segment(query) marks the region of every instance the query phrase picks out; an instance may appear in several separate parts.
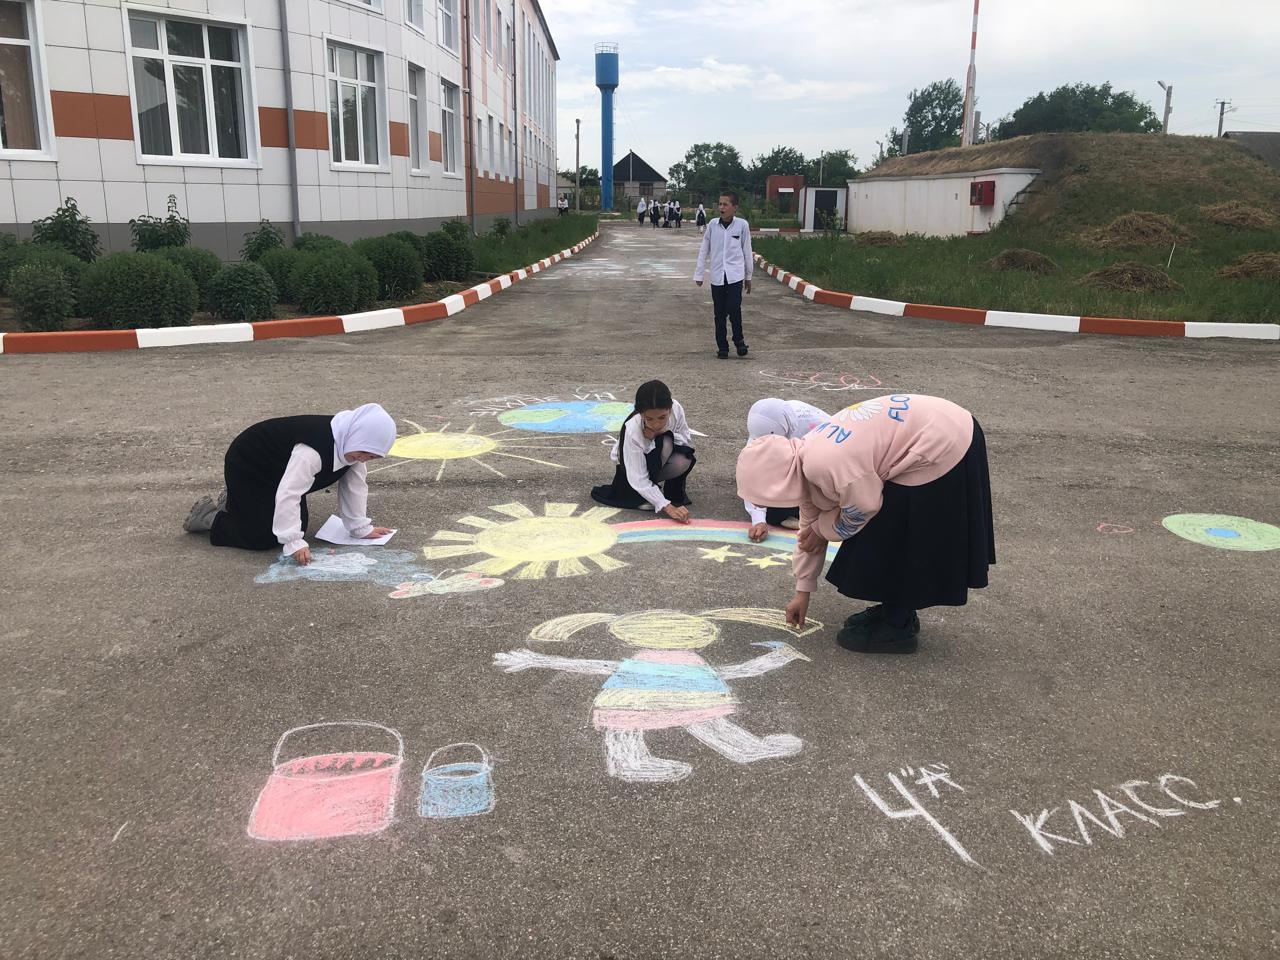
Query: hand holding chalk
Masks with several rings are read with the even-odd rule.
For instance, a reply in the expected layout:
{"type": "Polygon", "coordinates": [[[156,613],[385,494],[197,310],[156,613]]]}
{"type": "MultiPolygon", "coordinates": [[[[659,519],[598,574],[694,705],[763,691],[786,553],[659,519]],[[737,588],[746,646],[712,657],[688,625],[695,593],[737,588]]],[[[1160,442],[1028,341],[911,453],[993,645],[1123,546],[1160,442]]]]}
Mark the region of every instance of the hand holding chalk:
{"type": "Polygon", "coordinates": [[[751,541],[756,542],[762,542],[768,535],[768,525],[765,523],[758,523],[751,526],[748,531],[748,536],[751,541]]]}
{"type": "Polygon", "coordinates": [[[308,565],[311,561],[311,553],[308,546],[303,546],[292,555],[294,560],[301,565],[308,565]]]}
{"type": "Polygon", "coordinates": [[[785,607],[785,614],[787,623],[796,627],[804,627],[810,598],[809,593],[797,592],[793,598],[785,607]]]}
{"type": "Polygon", "coordinates": [[[690,522],[690,517],[688,509],[684,507],[678,507],[673,504],[669,504],[663,508],[663,513],[669,518],[674,521],[682,524],[686,524],[690,522]]]}

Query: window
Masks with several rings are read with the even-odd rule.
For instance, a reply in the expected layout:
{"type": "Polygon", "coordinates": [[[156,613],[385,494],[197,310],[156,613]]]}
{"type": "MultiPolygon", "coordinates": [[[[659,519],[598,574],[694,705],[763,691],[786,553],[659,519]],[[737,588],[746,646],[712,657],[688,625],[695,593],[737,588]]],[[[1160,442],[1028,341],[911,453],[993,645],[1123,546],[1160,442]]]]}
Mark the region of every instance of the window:
{"type": "Polygon", "coordinates": [[[496,178],[500,171],[497,160],[495,144],[495,120],[491,115],[488,119],[488,138],[487,142],[488,148],[488,168],[491,174],[496,178]]]}
{"type": "Polygon", "coordinates": [[[484,161],[483,150],[483,119],[477,117],[475,136],[473,142],[473,163],[476,169],[477,173],[482,173],[486,169],[484,161]]]}
{"type": "Polygon", "coordinates": [[[482,18],[476,15],[474,2],[468,5],[468,12],[472,23],[473,37],[478,42],[483,42],[482,30],[483,24],[482,18]]]}
{"type": "Polygon", "coordinates": [[[242,29],[233,26],[129,14],[129,36],[135,109],[141,154],[156,157],[249,159],[246,119],[249,115],[242,29]]]}
{"type": "Polygon", "coordinates": [[[458,168],[458,143],[459,137],[457,120],[459,105],[459,87],[442,79],[441,84],[441,120],[443,169],[447,173],[456,173],[458,168]]]}
{"type": "Polygon", "coordinates": [[[425,70],[410,64],[408,71],[409,141],[410,157],[410,170],[415,171],[422,171],[422,144],[424,124],[421,102],[421,94],[425,92],[425,70]]]}
{"type": "Polygon", "coordinates": [[[0,148],[5,150],[38,152],[43,150],[42,124],[44,99],[35,59],[33,10],[29,2],[0,1],[0,148]]]}
{"type": "Polygon", "coordinates": [[[458,37],[456,11],[457,0],[438,0],[437,5],[438,12],[437,23],[438,42],[443,46],[455,52],[458,48],[458,37]]]}
{"type": "Polygon", "coordinates": [[[499,158],[498,165],[498,172],[503,175],[508,175],[505,125],[499,121],[497,128],[499,158]]]}
{"type": "Polygon", "coordinates": [[[496,48],[495,64],[498,69],[503,69],[505,58],[504,49],[502,45],[505,38],[505,33],[503,25],[503,15],[500,8],[495,8],[495,18],[494,43],[496,48]]]}
{"type": "Polygon", "coordinates": [[[492,53],[493,43],[493,20],[494,6],[489,0],[485,0],[484,37],[485,49],[492,53]]]}
{"type": "Polygon", "coordinates": [[[405,22],[421,30],[424,30],[425,22],[424,0],[405,0],[405,22]]]}
{"type": "Polygon", "coordinates": [[[329,93],[330,137],[333,162],[367,165],[379,165],[381,128],[378,106],[379,92],[379,57],[375,53],[331,42],[327,46],[327,70],[329,93]]]}

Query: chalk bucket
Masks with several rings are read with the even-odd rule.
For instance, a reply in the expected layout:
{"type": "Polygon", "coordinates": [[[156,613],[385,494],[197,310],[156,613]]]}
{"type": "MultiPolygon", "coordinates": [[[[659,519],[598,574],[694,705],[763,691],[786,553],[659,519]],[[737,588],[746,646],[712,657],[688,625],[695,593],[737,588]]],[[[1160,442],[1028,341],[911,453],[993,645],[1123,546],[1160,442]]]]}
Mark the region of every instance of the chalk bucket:
{"type": "Polygon", "coordinates": [[[252,838],[273,841],[307,840],[376,833],[386,828],[392,820],[404,750],[400,732],[376,723],[361,721],[334,721],[297,727],[285,732],[276,744],[272,760],[273,770],[252,811],[248,831],[252,838]],[[280,761],[281,754],[287,739],[294,734],[318,729],[351,727],[380,731],[395,739],[397,752],[355,751],[321,754],[280,761]]]}
{"type": "Polygon", "coordinates": [[[431,754],[423,770],[418,812],[423,818],[450,818],[482,814],[491,811],[496,803],[492,781],[492,765],[485,750],[475,743],[456,743],[438,749],[431,754]],[[436,765],[437,756],[461,748],[472,748],[480,756],[478,761],[464,761],[436,765]]]}

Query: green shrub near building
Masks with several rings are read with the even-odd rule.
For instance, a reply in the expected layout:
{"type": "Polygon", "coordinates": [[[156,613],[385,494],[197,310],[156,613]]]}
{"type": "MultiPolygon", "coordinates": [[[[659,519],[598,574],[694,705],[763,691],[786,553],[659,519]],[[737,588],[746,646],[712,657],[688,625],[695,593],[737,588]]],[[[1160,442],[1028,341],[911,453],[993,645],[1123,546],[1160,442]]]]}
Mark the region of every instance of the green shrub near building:
{"type": "Polygon", "coordinates": [[[251,262],[245,262],[224,267],[211,282],[208,297],[209,309],[217,316],[226,320],[246,322],[273,318],[278,292],[272,277],[261,265],[251,262]]]}
{"type": "Polygon", "coordinates": [[[14,305],[16,318],[23,329],[29,331],[54,331],[64,329],[75,308],[76,302],[75,289],[63,268],[51,262],[36,260],[17,267],[9,277],[9,293],[14,305]]]}
{"type": "Polygon", "coordinates": [[[181,326],[189,323],[199,302],[199,292],[195,282],[186,271],[160,256],[138,253],[117,253],[88,266],[80,285],[79,302],[81,310],[100,327],[116,329],[181,326]]]}
{"type": "Polygon", "coordinates": [[[378,300],[390,300],[405,297],[416,291],[423,281],[423,262],[421,254],[415,245],[393,236],[383,236],[358,240],[351,247],[355,253],[366,258],[373,265],[378,277],[378,300]]]}
{"type": "Polygon", "coordinates": [[[367,259],[350,249],[325,251],[303,257],[291,273],[289,280],[297,305],[310,314],[325,315],[338,315],[363,311],[372,306],[377,299],[379,284],[377,271],[367,259]]]}

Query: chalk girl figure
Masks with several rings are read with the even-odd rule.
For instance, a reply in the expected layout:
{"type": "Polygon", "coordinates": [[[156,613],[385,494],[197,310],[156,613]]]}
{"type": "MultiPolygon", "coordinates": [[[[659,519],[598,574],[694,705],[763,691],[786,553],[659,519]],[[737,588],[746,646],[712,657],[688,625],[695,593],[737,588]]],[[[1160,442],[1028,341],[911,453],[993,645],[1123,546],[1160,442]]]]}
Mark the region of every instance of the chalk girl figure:
{"type": "Polygon", "coordinates": [[[689,523],[690,517],[687,507],[691,502],[685,492],[686,479],[696,462],[693,448],[689,445],[690,431],[682,405],[674,400],[668,387],[661,381],[651,380],[638,387],[633,410],[624,421],[618,440],[611,453],[611,459],[616,465],[613,483],[592,488],[591,496],[596,502],[619,508],[652,510],[680,523],[689,523]]]}
{"type": "MultiPolygon", "coordinates": [[[[755,401],[748,414],[748,442],[764,436],[773,435],[798,440],[819,424],[830,420],[829,415],[816,407],[801,401],[785,401],[774,397],[755,401]]],[[[751,519],[751,526],[748,532],[749,539],[756,542],[764,541],[768,534],[768,524],[793,529],[799,528],[799,507],[760,507],[745,499],[744,504],[751,519]]]]}
{"type": "Polygon", "coordinates": [[[797,591],[785,610],[788,623],[803,625],[828,541],[843,542],[826,576],[844,596],[879,603],[847,619],[836,640],[844,648],[860,652],[909,653],[916,649],[919,626],[916,610],[936,605],[965,605],[968,590],[987,587],[989,565],[996,563],[987,455],[983,430],[969,411],[947,400],[929,396],[900,394],[871,399],[842,410],[798,441],[773,434],[750,442],[739,456],[736,470],[739,495],[759,505],[778,506],[800,503],[800,530],[793,562],[797,591]]]}
{"type": "Polygon", "coordinates": [[[735,621],[783,630],[797,638],[822,628],[815,620],[806,630],[789,630],[775,611],[755,608],[710,610],[694,616],[663,609],[618,616],[606,613],[573,614],[547,621],[530,632],[531,641],[564,642],[588,627],[607,623],[610,636],[634,648],[624,660],[590,660],[548,655],[525,648],[494,654],[494,664],[509,673],[535,668],[607,677],[594,701],[593,726],[604,734],[609,775],[630,782],[674,782],[693,772],[689,764],[652,755],[645,741],[645,732],[680,728],[724,757],[739,764],[795,755],[804,743],[794,735],[782,733],[758,737],[729,719],[739,707],[727,681],[763,675],[796,660],[810,659],[782,640],[753,643],[769,651],[748,661],[724,666],[710,665],[694,651],[713,644],[720,636],[718,621],[735,621]]]}
{"type": "Polygon", "coordinates": [[[397,435],[393,419],[379,404],[370,403],[332,415],[305,415],[268,419],[248,427],[233,440],[224,457],[225,490],[216,503],[207,495],[196,502],[183,526],[189,533],[209,532],[211,545],[256,550],[279,548],[303,565],[312,559],[304,536],[308,521],[307,495],[338,483],[338,514],[352,537],[377,538],[392,531],[373,525],[367,513],[366,461],[386,457],[397,435]]]}

